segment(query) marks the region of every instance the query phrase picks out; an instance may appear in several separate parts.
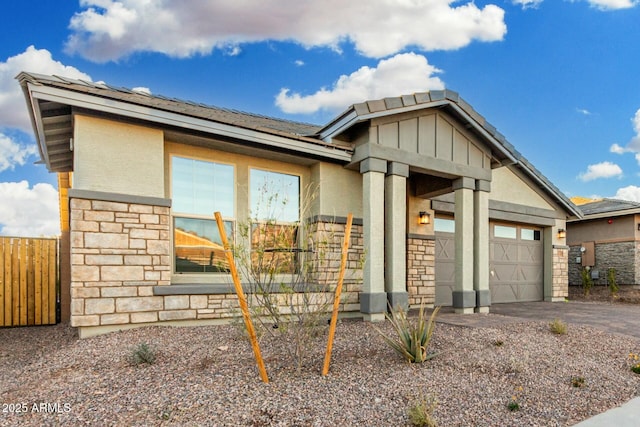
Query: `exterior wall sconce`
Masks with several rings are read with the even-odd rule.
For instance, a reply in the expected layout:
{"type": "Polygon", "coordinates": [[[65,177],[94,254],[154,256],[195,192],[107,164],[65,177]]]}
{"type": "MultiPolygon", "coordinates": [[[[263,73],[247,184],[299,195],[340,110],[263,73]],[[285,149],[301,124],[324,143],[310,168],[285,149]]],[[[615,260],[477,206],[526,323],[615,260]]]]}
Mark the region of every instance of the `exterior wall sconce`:
{"type": "Polygon", "coordinates": [[[418,224],[423,225],[429,224],[431,220],[431,217],[429,213],[424,211],[420,211],[419,214],[418,220],[418,224]]]}
{"type": "Polygon", "coordinates": [[[558,238],[560,239],[564,239],[566,236],[566,230],[564,229],[558,229],[558,238]]]}

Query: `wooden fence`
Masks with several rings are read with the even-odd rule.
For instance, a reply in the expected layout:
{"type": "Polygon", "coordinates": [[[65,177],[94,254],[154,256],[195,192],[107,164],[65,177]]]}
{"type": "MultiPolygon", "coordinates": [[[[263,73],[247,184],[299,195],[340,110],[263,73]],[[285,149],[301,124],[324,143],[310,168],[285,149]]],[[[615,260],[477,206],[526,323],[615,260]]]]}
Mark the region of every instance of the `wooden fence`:
{"type": "Polygon", "coordinates": [[[58,250],[59,244],[57,239],[26,238],[16,237],[0,237],[0,326],[15,326],[48,325],[57,323],[57,319],[59,288],[58,250]]]}

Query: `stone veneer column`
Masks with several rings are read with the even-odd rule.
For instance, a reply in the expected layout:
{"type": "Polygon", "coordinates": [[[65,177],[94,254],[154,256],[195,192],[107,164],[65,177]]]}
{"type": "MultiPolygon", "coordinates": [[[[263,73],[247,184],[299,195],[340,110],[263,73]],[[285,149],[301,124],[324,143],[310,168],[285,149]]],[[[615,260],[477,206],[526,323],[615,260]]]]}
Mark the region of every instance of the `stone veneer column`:
{"type": "Polygon", "coordinates": [[[473,313],[476,305],[476,294],[474,290],[474,201],[475,179],[462,177],[452,182],[455,196],[455,287],[453,293],[453,306],[456,313],[473,313]]]}
{"type": "Polygon", "coordinates": [[[489,271],[489,202],[490,182],[483,180],[477,180],[474,195],[474,289],[476,293],[476,303],[475,312],[482,313],[488,313],[490,304],[489,271]]]}
{"type": "Polygon", "coordinates": [[[553,264],[552,269],[553,273],[552,286],[552,295],[550,299],[552,301],[562,301],[568,297],[568,291],[569,279],[568,270],[569,250],[568,246],[553,245],[553,264]]]}
{"type": "Polygon", "coordinates": [[[435,238],[415,235],[410,235],[407,239],[407,284],[409,296],[409,307],[414,308],[419,307],[422,303],[426,306],[433,306],[435,302],[435,238]]]}
{"type": "Polygon", "coordinates": [[[406,190],[406,182],[409,175],[409,167],[405,163],[390,162],[385,180],[385,222],[384,226],[386,267],[385,276],[385,290],[391,307],[401,306],[404,310],[408,308],[407,275],[406,235],[407,231],[406,216],[407,195],[406,190]]]}
{"type": "Polygon", "coordinates": [[[387,170],[387,161],[374,158],[367,158],[360,163],[360,171],[363,176],[363,234],[365,253],[363,288],[360,298],[360,308],[365,321],[383,321],[387,310],[387,297],[385,291],[384,270],[384,207],[385,199],[384,195],[385,177],[387,170]]]}

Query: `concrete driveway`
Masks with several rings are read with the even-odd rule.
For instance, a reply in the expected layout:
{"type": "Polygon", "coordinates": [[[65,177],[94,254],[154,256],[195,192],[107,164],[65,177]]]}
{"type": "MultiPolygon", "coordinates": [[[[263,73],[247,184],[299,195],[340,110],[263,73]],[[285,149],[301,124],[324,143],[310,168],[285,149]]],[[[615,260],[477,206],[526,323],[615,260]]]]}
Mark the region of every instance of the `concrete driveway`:
{"type": "Polygon", "coordinates": [[[490,327],[502,324],[520,322],[524,320],[551,321],[558,318],[569,324],[582,324],[591,326],[601,330],[640,338],[640,305],[633,305],[581,302],[559,302],[555,303],[543,302],[527,302],[523,303],[493,304],[490,309],[491,313],[500,315],[498,316],[488,316],[480,314],[466,315],[454,314],[451,308],[444,307],[438,317],[439,322],[464,326],[490,327]]]}

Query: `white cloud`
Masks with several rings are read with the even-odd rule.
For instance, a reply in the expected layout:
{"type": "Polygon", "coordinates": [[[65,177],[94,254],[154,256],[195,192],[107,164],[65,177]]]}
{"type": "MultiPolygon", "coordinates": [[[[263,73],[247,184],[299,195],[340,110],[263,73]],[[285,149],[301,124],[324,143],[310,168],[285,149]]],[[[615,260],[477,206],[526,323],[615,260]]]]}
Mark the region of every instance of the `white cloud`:
{"type": "Polygon", "coordinates": [[[520,5],[521,5],[523,9],[536,8],[538,8],[540,4],[541,4],[543,0],[513,0],[513,4],[520,5]]]}
{"type": "Polygon", "coordinates": [[[60,232],[58,205],[58,194],[52,185],[45,183],[39,183],[30,188],[27,181],[19,182],[0,182],[0,231],[2,235],[35,237],[44,236],[57,236],[60,232]]]}
{"type": "Polygon", "coordinates": [[[147,87],[135,87],[131,89],[133,92],[137,92],[149,95],[151,95],[151,90],[147,87]]]}
{"type": "Polygon", "coordinates": [[[17,128],[29,133],[32,131],[25,100],[19,84],[14,78],[22,71],[53,75],[58,75],[80,79],[90,80],[89,76],[70,66],[66,66],[60,62],[53,59],[50,52],[44,49],[37,49],[33,46],[29,46],[24,52],[9,58],[4,62],[0,62],[0,127],[17,128]]]}
{"type": "Polygon", "coordinates": [[[342,110],[352,104],[368,100],[386,97],[444,88],[444,83],[434,75],[441,71],[429,64],[424,56],[413,53],[406,53],[397,55],[379,62],[376,68],[372,68],[365,66],[349,75],[342,75],[333,85],[330,89],[322,88],[313,94],[303,95],[296,93],[291,94],[289,89],[283,88],[276,98],[276,104],[283,112],[308,114],[323,110],[334,112],[342,110]]]}
{"type": "Polygon", "coordinates": [[[592,114],[589,110],[581,108],[577,108],[576,111],[581,114],[587,116],[593,115],[592,114]]]}
{"type": "Polygon", "coordinates": [[[8,136],[0,132],[0,172],[10,169],[14,169],[15,165],[24,165],[29,158],[30,157],[37,154],[37,148],[34,144],[24,145],[17,142],[8,136]]]}
{"type": "Polygon", "coordinates": [[[618,145],[620,144],[614,143],[610,148],[610,152],[618,154],[631,153],[640,153],[640,109],[638,109],[634,116],[631,120],[635,134],[630,141],[625,147],[618,145]]]}
{"type": "Polygon", "coordinates": [[[475,40],[488,42],[502,40],[506,32],[503,9],[492,4],[480,8],[473,1],[439,0],[358,0],[346,2],[339,0],[314,1],[286,0],[266,0],[252,3],[226,0],[167,0],[161,1],[135,0],[81,0],[81,6],[85,9],[73,16],[70,23],[71,34],[66,43],[67,51],[98,62],[117,60],[135,52],[152,51],[175,57],[188,57],[246,43],[270,40],[297,42],[307,47],[322,46],[338,50],[341,43],[352,41],[359,52],[369,57],[385,57],[412,46],[425,50],[462,48],[475,40]]]}
{"type": "Polygon", "coordinates": [[[618,189],[614,198],[619,199],[640,202],[640,187],[632,185],[618,189]]]}
{"type": "Polygon", "coordinates": [[[617,154],[623,154],[629,151],[628,149],[623,147],[616,143],[614,143],[610,148],[610,152],[617,154]]]}
{"type": "Polygon", "coordinates": [[[601,178],[606,178],[621,177],[623,173],[622,169],[616,164],[606,161],[597,164],[589,165],[586,172],[580,174],[577,178],[585,182],[601,178]]]}
{"type": "MultiPolygon", "coordinates": [[[[602,10],[612,10],[632,8],[640,4],[640,0],[585,0],[593,7],[602,10]]],[[[512,0],[513,4],[521,5],[523,9],[533,8],[537,8],[544,0],[512,0]]],[[[579,0],[569,0],[572,2],[576,2],[579,0]]]]}
{"type": "Polygon", "coordinates": [[[298,60],[294,61],[294,64],[299,67],[304,66],[305,64],[305,62],[301,60],[298,60]]]}
{"type": "Polygon", "coordinates": [[[632,8],[636,6],[640,3],[638,0],[587,0],[590,5],[596,8],[603,10],[612,10],[632,8]]]}

